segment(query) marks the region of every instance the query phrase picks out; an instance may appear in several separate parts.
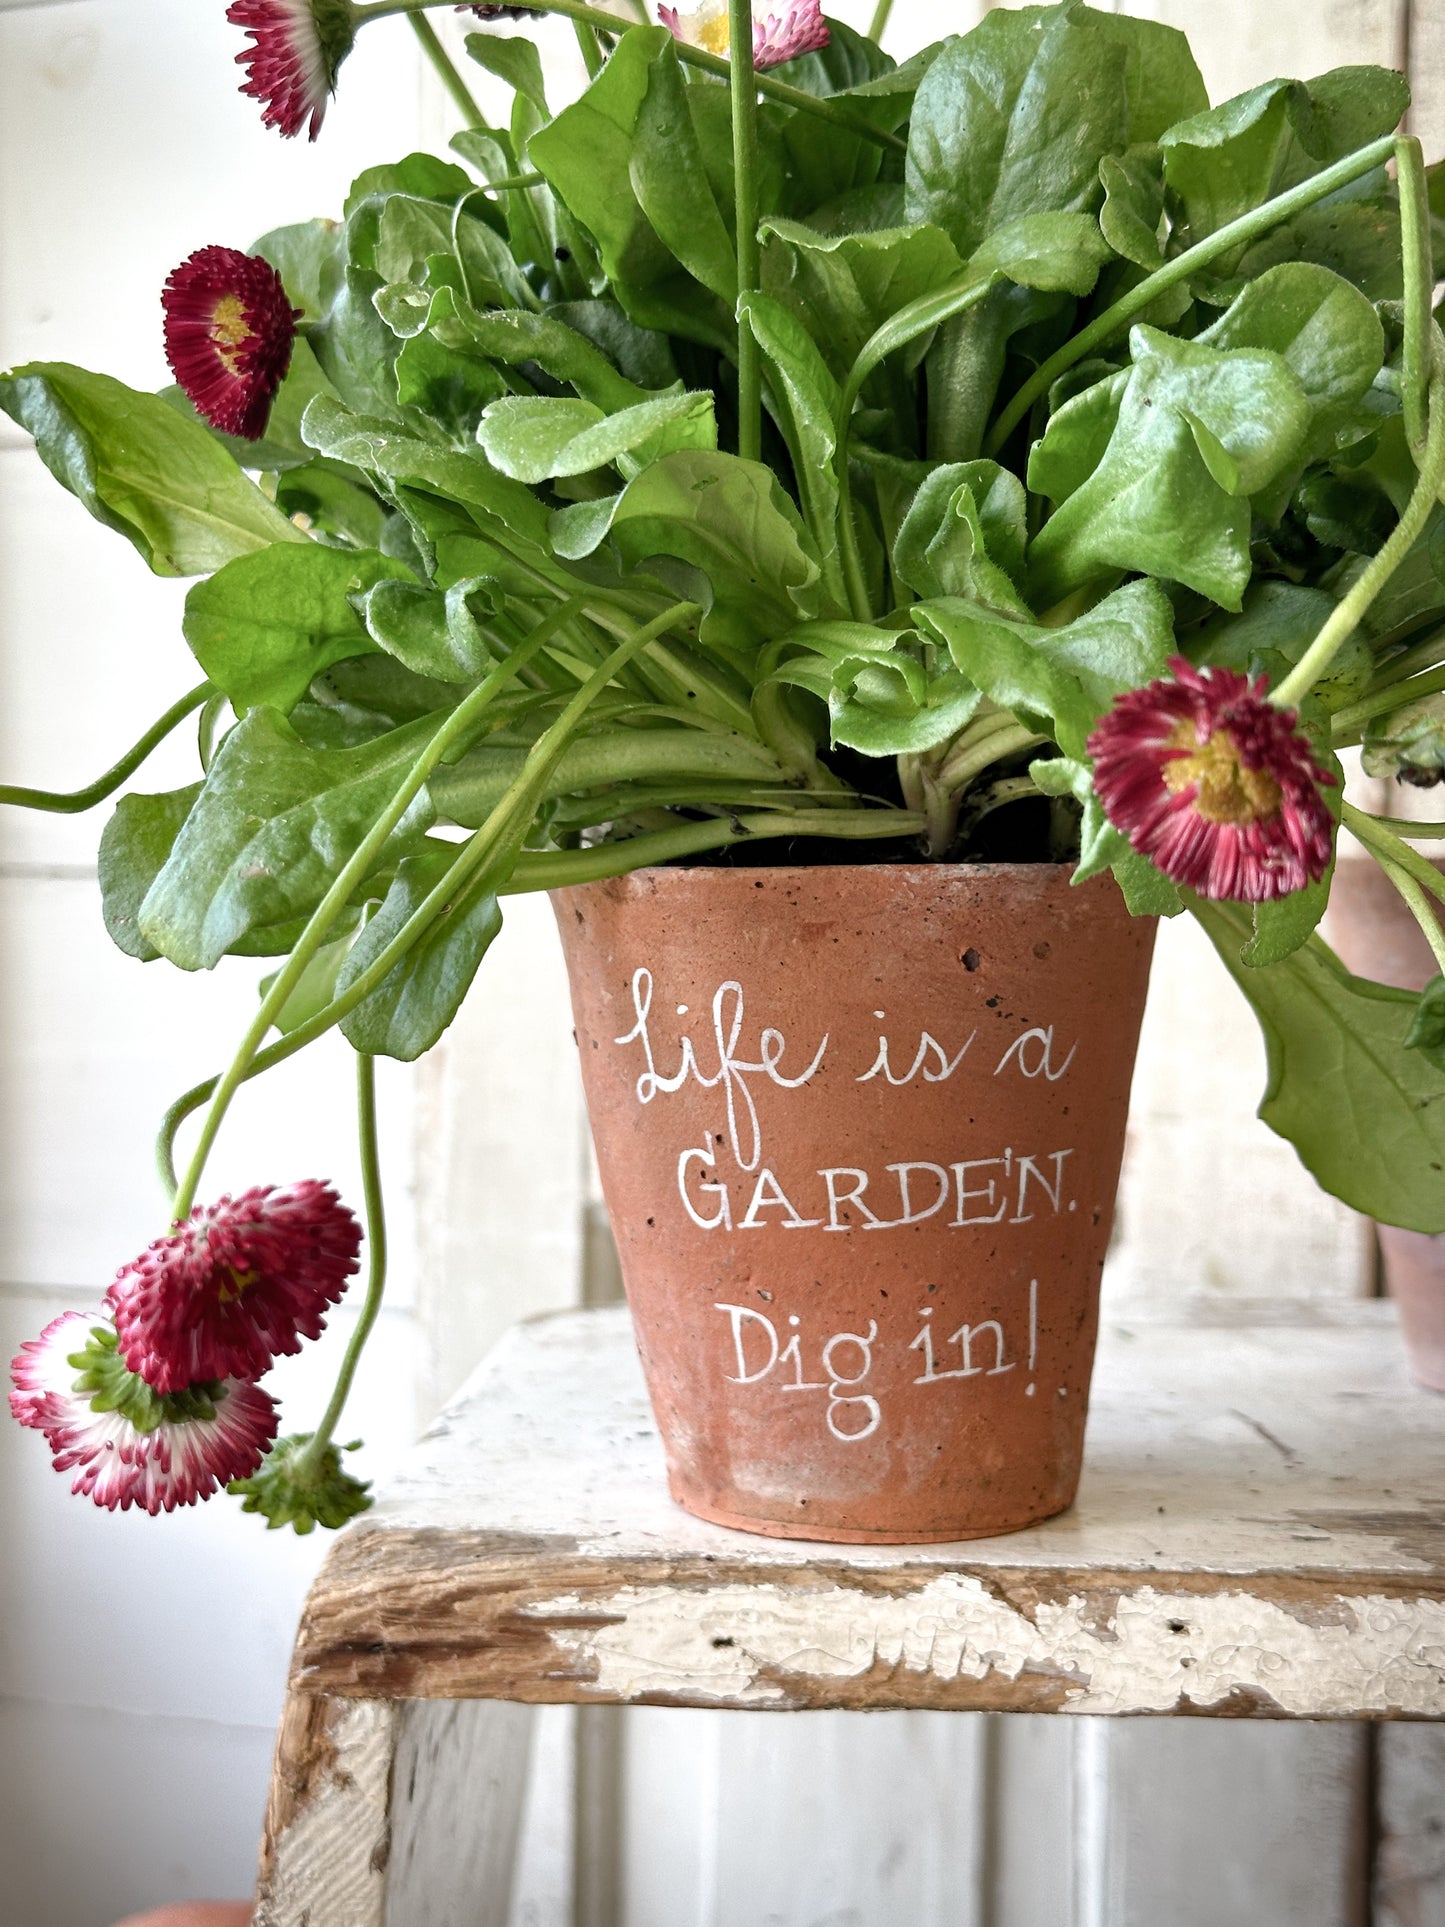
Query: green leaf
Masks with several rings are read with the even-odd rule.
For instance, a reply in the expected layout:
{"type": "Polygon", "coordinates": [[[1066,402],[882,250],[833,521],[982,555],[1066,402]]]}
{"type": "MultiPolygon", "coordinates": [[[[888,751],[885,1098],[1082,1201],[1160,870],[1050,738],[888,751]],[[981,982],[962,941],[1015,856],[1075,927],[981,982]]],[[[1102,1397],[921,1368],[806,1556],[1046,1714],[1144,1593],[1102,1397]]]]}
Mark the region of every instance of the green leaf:
{"type": "MultiPolygon", "coordinates": [[[[1138,571],[1183,583],[1225,607],[1237,609],[1251,574],[1249,497],[1288,471],[1311,425],[1310,403],[1284,357],[1266,350],[1219,350],[1139,325],[1131,333],[1132,371],[1119,399],[1119,413],[1102,458],[1064,500],[1034,540],[1030,552],[1031,601],[1045,607],[1084,584],[1106,579],[1116,571],[1138,571]],[[1221,454],[1228,454],[1230,487],[1220,486],[1221,454]]],[[[1095,453],[1102,418],[1079,398],[1059,412],[1030,467],[1030,487],[1037,487],[1052,465],[1076,481],[1095,453]]]]}
{"type": "Polygon", "coordinates": [[[98,868],[103,918],[108,935],[120,950],[139,961],[154,961],[161,953],[141,935],[139,911],[148,890],[170,854],[175,840],[202,788],[199,781],[174,792],[159,794],[132,793],[122,797],[106,826],[99,843],[98,868]]]}
{"type": "Polygon", "coordinates": [[[483,580],[463,581],[442,592],[403,580],[381,581],[358,600],[357,608],[374,643],[415,674],[447,684],[471,682],[486,673],[494,658],[478,618],[497,615],[501,599],[494,584],[483,580]]]}
{"type": "Polygon", "coordinates": [[[63,363],[31,363],[0,379],[0,406],[34,437],[39,455],[56,478],[100,521],[128,537],[157,575],[202,575],[237,557],[280,542],[302,542],[306,539],[267,499],[202,425],[181,415],[161,397],[134,391],[116,380],[63,363]]]}
{"type": "MultiPolygon", "coordinates": [[[[141,934],[172,962],[185,969],[210,968],[248,934],[310,914],[423,751],[442,719],[431,715],[354,749],[310,750],[275,709],[253,708],[227,737],[162,870],[146,895],[138,918],[141,934]]],[[[434,812],[424,789],[390,837],[378,866],[383,868],[407,854],[428,828],[434,812]]]]}
{"type": "Polygon", "coordinates": [[[1402,75],[1381,68],[1355,67],[1335,70],[1308,83],[1276,79],[1188,118],[1160,133],[1166,184],[1180,203],[1189,242],[1197,242],[1261,203],[1395,128],[1409,103],[1409,88],[1402,75]]]}
{"type": "Polygon", "coordinates": [[[550,118],[540,52],[531,40],[521,36],[473,33],[466,37],[466,51],[471,59],[501,79],[533,104],[544,118],[550,118]]]}
{"type": "Polygon", "coordinates": [[[629,477],[656,456],[683,448],[716,449],[717,433],[711,393],[692,392],[659,397],[609,415],[585,400],[553,397],[505,397],[489,406],[478,429],[477,442],[499,472],[527,483],[583,474],[615,464],[629,477]]]}
{"type": "Polygon", "coordinates": [[[893,553],[894,571],[922,598],[961,597],[1027,621],[1032,619],[1014,584],[1022,574],[1026,536],[1026,497],[1018,478],[991,461],[972,462],[935,468],[916,493],[896,537],[893,553]]]}
{"type": "Polygon", "coordinates": [[[674,45],[670,41],[651,62],[647,91],[638,111],[629,169],[633,193],[660,240],[693,277],[731,307],[738,293],[738,267],[732,232],[709,181],[693,105],[704,100],[709,90],[685,85],[674,45]]]}
{"type": "MultiPolygon", "coordinates": [[[[338,974],[355,939],[353,930],[321,946],[310,959],[273,1021],[273,1026],[283,1037],[299,1029],[326,1008],[336,994],[338,974]]],[[[258,987],[260,997],[265,999],[279,976],[279,971],[262,979],[258,987]]]]}
{"type": "Polygon", "coordinates": [[[447,265],[455,270],[466,297],[475,308],[526,306],[532,291],[504,241],[482,220],[433,201],[396,194],[382,203],[375,250],[375,270],[384,283],[426,283],[431,277],[431,265],[439,257],[448,257],[447,265]]]}
{"type": "Polygon", "coordinates": [[[365,169],[353,182],[346,198],[343,212],[348,219],[367,200],[398,193],[452,204],[472,189],[473,183],[463,168],[427,153],[416,152],[395,163],[381,164],[365,169]]]}
{"type": "MultiPolygon", "coordinates": [[[[701,578],[710,594],[699,632],[703,644],[746,671],[762,643],[793,629],[800,619],[816,615],[820,568],[793,503],[769,468],[728,454],[698,451],[671,454],[648,466],[611,504],[605,520],[598,514],[589,531],[599,542],[606,534],[624,566],[645,566],[672,590],[692,594],[701,578]]],[[[599,505],[578,505],[591,512],[599,505]]]]}
{"type": "MultiPolygon", "coordinates": [[[[343,1033],[356,1050],[410,1062],[428,1051],[451,1023],[502,923],[501,911],[485,870],[439,916],[417,943],[340,1025],[343,1033]]],[[[383,950],[437,884],[456,854],[451,850],[445,855],[430,853],[404,860],[384,901],[353,944],[338,976],[337,991],[344,992],[383,950]]]]}
{"type": "Polygon", "coordinates": [[[559,319],[522,310],[482,313],[468,307],[451,289],[441,289],[434,294],[424,326],[438,341],[457,351],[482,356],[509,366],[533,362],[558,381],[573,387],[579,395],[609,413],[651,398],[649,392],[624,376],[591,340],[559,319]]]}
{"type": "Polygon", "coordinates": [[[745,294],[740,305],[767,360],[771,405],[788,446],[804,516],[822,560],[825,581],[831,596],[842,605],[846,596],[835,547],[839,494],[836,464],[837,418],[841,401],[840,390],[814,340],[793,312],[765,293],[745,294]]]}
{"type": "Polygon", "coordinates": [[[1320,409],[1359,402],[1375,380],[1385,359],[1385,335],[1373,304],[1340,276],[1316,264],[1293,262],[1270,269],[1248,285],[1219,319],[1196,338],[1220,350],[1263,349],[1279,354],[1297,377],[1313,407],[1320,409]]]}
{"type": "Polygon", "coordinates": [[[1407,1048],[1418,1051],[1435,1070],[1445,1072],[1445,976],[1435,975],[1422,991],[1405,1040],[1407,1048]]]}
{"type": "Polygon", "coordinates": [[[355,549],[377,549],[386,537],[387,510],[374,493],[359,480],[352,480],[344,468],[313,455],[304,465],[290,468],[277,478],[276,503],[290,517],[305,516],[305,524],[312,532],[339,540],[355,549]]]}
{"type": "Polygon", "coordinates": [[[1054,738],[1068,757],[1081,758],[1094,723],[1121,690],[1138,687],[1160,675],[1173,645],[1172,608],[1158,584],[1139,580],[1125,585],[1062,628],[1051,629],[1007,619],[974,603],[952,598],[920,603],[910,613],[915,623],[937,636],[947,646],[957,667],[1000,707],[1011,711],[1026,725],[1054,738]]]}
{"type": "Polygon", "coordinates": [[[1242,907],[1191,903],[1225,965],[1255,1010],[1267,1046],[1268,1082],[1258,1115],[1291,1143],[1322,1187],[1375,1220],[1433,1234],[1445,1231],[1445,1076],[1419,1052],[1406,1047],[1419,1004],[1416,995],[1352,976],[1319,938],[1313,938],[1284,962],[1254,969],[1240,963],[1240,948],[1249,935],[1249,914],[1242,907]]]}
{"type": "Polygon", "coordinates": [[[868,338],[900,309],[962,275],[965,265],[946,233],[930,225],[828,236],[800,223],[775,217],[763,222],[763,289],[798,315],[835,376],[844,380],[868,338]]]}
{"type": "Polygon", "coordinates": [[[338,292],[344,267],[344,231],[340,222],[319,218],[269,231],[254,244],[250,251],[268,260],[281,276],[289,299],[308,321],[317,321],[326,313],[338,292]]]}
{"type": "Polygon", "coordinates": [[[406,576],[404,566],[376,552],[363,553],[313,544],[279,546],[234,561],[188,592],[183,625],[185,636],[206,675],[227,694],[238,713],[262,703],[287,711],[304,695],[314,676],[335,662],[366,652],[373,646],[351,601],[383,578],[406,576]]]}
{"type": "Polygon", "coordinates": [[[1098,220],[1105,238],[1116,253],[1150,272],[1163,264],[1164,193],[1161,150],[1154,144],[1131,147],[1122,155],[1105,155],[1100,164],[1100,181],[1106,193],[1098,220]]]}
{"type": "Polygon", "coordinates": [[[530,138],[529,157],[568,209],[594,239],[614,294],[634,320],[728,351],[732,338],[731,307],[704,292],[662,241],[639,200],[631,172],[639,122],[656,61],[674,58],[672,37],[666,28],[637,26],[625,31],[603,69],[580,98],[530,138]]]}
{"type": "Polygon", "coordinates": [[[1033,7],[989,12],[978,27],[945,46],[919,88],[910,125],[905,203],[910,221],[926,221],[944,229],[967,258],[992,230],[1021,215],[1065,209],[1087,210],[1097,202],[1099,160],[1130,145],[1126,84],[1127,48],[1103,17],[1082,7],[1033,7]]]}

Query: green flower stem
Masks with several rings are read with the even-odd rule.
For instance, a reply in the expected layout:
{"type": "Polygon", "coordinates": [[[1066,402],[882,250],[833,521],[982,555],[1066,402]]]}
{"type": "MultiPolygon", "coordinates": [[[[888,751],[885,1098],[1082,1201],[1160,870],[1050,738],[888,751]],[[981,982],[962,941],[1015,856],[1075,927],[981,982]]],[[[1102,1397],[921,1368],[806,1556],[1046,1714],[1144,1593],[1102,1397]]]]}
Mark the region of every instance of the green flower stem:
{"type": "Polygon", "coordinates": [[[387,1241],[377,1135],[374,1057],[357,1053],[357,1115],[368,1255],[368,1278],[362,1309],[348,1344],[332,1395],[318,1427],[297,1457],[298,1466],[315,1467],[328,1448],[349,1396],[359,1361],[382,1306],[387,1270],[387,1241]]]}
{"type": "Polygon", "coordinates": [[[730,14],[729,67],[736,219],[735,224],[738,282],[738,453],[744,459],[758,461],[761,456],[761,350],[746,308],[746,299],[759,290],[760,264],[757,164],[757,84],[753,61],[753,21],[751,0],[729,0],[730,14]]]}
{"type": "Polygon", "coordinates": [[[1347,802],[1342,807],[1342,824],[1370,849],[1382,866],[1401,871],[1432,896],[1445,904],[1445,879],[1430,861],[1398,836],[1378,818],[1371,816],[1347,802]]]}
{"type": "Polygon", "coordinates": [[[595,79],[604,66],[604,54],[595,29],[586,22],[574,20],[573,24],[576,41],[583,60],[589,81],[595,79]]]}
{"type": "Polygon", "coordinates": [[[880,44],[889,23],[894,0],[878,0],[868,30],[868,35],[876,44],[880,44]]]}
{"type": "Polygon", "coordinates": [[[469,129],[484,129],[488,124],[456,67],[443,47],[431,24],[420,11],[409,14],[411,27],[446,90],[461,113],[469,129]]]}
{"type": "Polygon", "coordinates": [[[1419,462],[1428,427],[1428,394],[1431,377],[1431,331],[1434,276],[1432,263],[1431,220],[1423,150],[1419,139],[1406,136],[1396,142],[1396,152],[1402,249],[1404,330],[1401,370],[1401,399],[1406,439],[1419,462]]]}
{"type": "Polygon", "coordinates": [[[1387,161],[1396,148],[1395,137],[1389,135],[1361,149],[1304,182],[1229,223],[1157,269],[1046,360],[1021,387],[996,420],[984,444],[984,454],[995,456],[1038,398],[1046,394],[1059,375],[1117,335],[1161,295],[1199,271],[1266,233],[1273,227],[1387,161]]]}
{"type": "Polygon", "coordinates": [[[1445,975],[1445,932],[1431,907],[1425,892],[1412,874],[1396,864],[1381,858],[1380,867],[1407,906],[1411,911],[1430,947],[1440,971],[1445,975]]]}
{"type": "Polygon", "coordinates": [[[838,488],[838,544],[851,612],[856,620],[868,622],[872,616],[858,543],[853,507],[848,448],[853,410],[866,380],[888,355],[925,332],[962,313],[981,300],[993,284],[993,277],[974,277],[907,305],[876,330],[858,354],[841,393],[835,424],[836,465],[838,488]]]}
{"type": "Polygon", "coordinates": [[[1366,725],[1376,717],[1387,714],[1418,698],[1445,690],[1445,666],[1438,666],[1430,671],[1386,687],[1336,711],[1331,717],[1331,739],[1336,747],[1346,746],[1359,741],[1366,725]]]}
{"type": "Polygon", "coordinates": [[[1400,837],[1418,841],[1445,840],[1445,821],[1416,821],[1368,812],[1359,813],[1368,816],[1371,822],[1378,824],[1400,837]]]}
{"type": "Polygon", "coordinates": [[[536,654],[575,611],[575,605],[563,604],[539,626],[524,646],[491,672],[441,726],[319,904],[263,999],[231,1066],[219,1086],[190,1163],[173,1200],[172,1221],[180,1221],[190,1212],[204,1165],[224,1115],[250,1061],[305,970],[358,885],[367,877],[388,837],[431,774],[451,749],[460,746],[485,710],[530,656],[536,654]]]}
{"type": "MultiPolygon", "coordinates": [[[[757,75],[758,89],[771,99],[887,148],[906,151],[906,143],[897,135],[874,127],[827,100],[816,98],[765,73],[757,75]]],[[[553,13],[582,22],[614,35],[625,26],[617,17],[580,0],[535,0],[534,12],[553,13]]],[[[455,0],[373,0],[372,4],[355,7],[354,16],[358,28],[372,19],[454,5],[455,0]]],[[[676,50],[681,61],[724,79],[728,78],[728,60],[678,41],[676,50]]]]}
{"type": "Polygon", "coordinates": [[[19,786],[0,786],[0,805],[13,805],[52,813],[77,814],[88,810],[108,797],[127,780],[182,720],[218,694],[207,680],[201,683],[172,705],[112,767],[86,787],[72,792],[54,792],[19,786]]]}
{"type": "Polygon", "coordinates": [[[1435,365],[1429,396],[1429,425],[1415,488],[1395,529],[1338,603],[1299,662],[1269,696],[1278,706],[1293,707],[1308,693],[1353,634],[1382,588],[1413,546],[1424,527],[1445,482],[1445,355],[1436,329],[1433,354],[1435,365]]]}

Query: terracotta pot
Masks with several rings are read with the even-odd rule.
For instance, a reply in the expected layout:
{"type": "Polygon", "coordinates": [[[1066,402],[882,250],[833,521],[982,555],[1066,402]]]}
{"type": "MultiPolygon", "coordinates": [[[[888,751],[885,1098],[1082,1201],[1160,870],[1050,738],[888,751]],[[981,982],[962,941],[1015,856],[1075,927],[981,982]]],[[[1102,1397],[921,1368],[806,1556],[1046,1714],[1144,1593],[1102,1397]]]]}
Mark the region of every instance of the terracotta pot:
{"type": "Polygon", "coordinates": [[[1129,918],[1109,878],[1074,890],[1063,867],[860,866],[771,869],[661,869],[554,893],[603,1184],[675,1499],[700,1517],[770,1535],[854,1542],[927,1542],[1013,1531],[1068,1507],[1077,1488],[1097,1320],[1098,1284],[1109,1236],[1154,925],[1129,918]]]}
{"type": "MultiPolygon", "coordinates": [[[[1369,858],[1355,857],[1339,861],[1330,897],[1325,933],[1347,967],[1357,974],[1406,989],[1419,990],[1439,971],[1433,953],[1415,919],[1378,866],[1369,858]]],[[[1387,1290],[1398,1306],[1403,1337],[1412,1375],[1427,1388],[1445,1391],[1445,1235],[1432,1236],[1383,1225],[1377,1227],[1387,1290]]],[[[1445,875],[1445,862],[1435,864],[1445,875]]],[[[1445,927],[1438,905],[1435,912],[1445,927]]]]}

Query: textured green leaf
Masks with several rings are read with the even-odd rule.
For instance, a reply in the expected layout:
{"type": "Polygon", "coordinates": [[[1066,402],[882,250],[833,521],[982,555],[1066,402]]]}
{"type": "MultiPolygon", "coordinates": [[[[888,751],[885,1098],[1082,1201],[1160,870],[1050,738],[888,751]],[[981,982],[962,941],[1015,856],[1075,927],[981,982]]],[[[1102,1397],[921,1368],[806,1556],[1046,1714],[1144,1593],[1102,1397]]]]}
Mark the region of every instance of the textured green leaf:
{"type": "Polygon", "coordinates": [[[315,675],[337,661],[366,652],[373,646],[351,601],[383,578],[407,575],[402,565],[376,552],[360,552],[312,544],[279,546],[232,562],[188,592],[183,626],[186,638],[205,673],[229,698],[238,712],[262,703],[287,711],[305,693],[315,675]]]}
{"type": "Polygon", "coordinates": [[[1240,949],[1249,936],[1249,913],[1243,906],[1197,903],[1191,905],[1230,973],[1254,1009],[1267,1045],[1268,1081],[1258,1115],[1293,1146],[1323,1189],[1375,1220],[1429,1233],[1445,1232],[1445,1074],[1406,1044],[1420,1000],[1413,994],[1352,976],[1317,937],[1281,963],[1254,969],[1240,963],[1240,949]]]}
{"type": "MultiPolygon", "coordinates": [[[[412,767],[443,718],[431,715],[354,749],[328,751],[309,749],[278,712],[264,707],[253,709],[227,737],[161,871],[143,901],[138,920],[141,934],[172,962],[185,969],[210,968],[250,933],[268,926],[289,923],[313,910],[412,767]]],[[[407,854],[429,826],[433,811],[424,789],[388,841],[379,868],[407,854]]]]}
{"type": "Polygon", "coordinates": [[[132,793],[121,798],[100,839],[97,868],[104,924],[111,939],[123,953],[142,961],[154,961],[161,953],[143,937],[139,924],[140,907],[153,882],[169,856],[177,836],[202,788],[198,781],[177,791],[160,794],[132,793]]]}
{"type": "Polygon", "coordinates": [[[555,397],[506,397],[489,406],[476,433],[479,445],[499,472],[527,483],[583,474],[615,464],[627,475],[635,474],[648,460],[680,448],[714,449],[718,438],[711,393],[693,392],[654,398],[609,415],[586,400],[555,397]]]}
{"type": "MultiPolygon", "coordinates": [[[[411,1062],[429,1050],[453,1020],[489,947],[501,930],[503,916],[485,872],[464,890],[372,992],[342,1020],[341,1030],[356,1050],[411,1062]]],[[[345,992],[384,949],[435,886],[456,854],[429,853],[404,860],[382,905],[350,947],[337,979],[337,992],[345,992]]]]}
{"type": "Polygon", "coordinates": [[[186,418],[161,397],[132,390],[117,380],[63,363],[31,363],[0,379],[0,406],[35,438],[38,453],[56,479],[79,499],[95,518],[128,537],[157,575],[184,576],[206,574],[234,558],[282,542],[304,542],[306,538],[272,505],[201,423],[186,418]]]}

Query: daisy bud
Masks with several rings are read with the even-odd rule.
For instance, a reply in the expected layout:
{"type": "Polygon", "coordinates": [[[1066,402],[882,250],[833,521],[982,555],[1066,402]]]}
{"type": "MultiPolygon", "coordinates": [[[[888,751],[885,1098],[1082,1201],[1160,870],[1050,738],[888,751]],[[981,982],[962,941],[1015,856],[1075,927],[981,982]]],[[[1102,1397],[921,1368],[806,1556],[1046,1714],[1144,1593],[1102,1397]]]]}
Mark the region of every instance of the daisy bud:
{"type": "Polygon", "coordinates": [[[316,141],[340,66],[354,44],[356,22],[351,0],[233,0],[227,9],[227,20],[246,30],[252,46],[236,57],[249,75],[240,92],[264,103],[263,123],[290,139],[309,124],[309,140],[316,141]]]}
{"type": "Polygon", "coordinates": [[[1108,818],[1162,873],[1206,898],[1258,902],[1287,896],[1324,876],[1331,860],[1332,817],[1320,790],[1335,783],[1334,775],[1318,763],[1294,713],[1268,702],[1265,682],[1222,667],[1196,668],[1181,657],[1170,661],[1173,679],[1161,679],[1119,697],[1088,739],[1096,793],[1108,818]]]}
{"type": "Polygon", "coordinates": [[[272,403],[289,367],[299,312],[292,307],[279,274],[265,259],[213,244],[196,251],[169,275],[162,294],[165,354],[178,383],[204,420],[222,432],[253,441],[263,435],[272,403]]]}
{"type": "Polygon", "coordinates": [[[107,1297],[125,1364],[159,1392],[174,1392],[202,1380],[261,1377],[274,1357],[299,1351],[302,1338],[315,1339],[324,1327],[326,1310],[339,1299],[356,1267],[361,1234],[357,1220],[326,1184],[308,1181],[280,1190],[264,1186],[201,1208],[120,1271],[107,1297]]]}
{"type": "Polygon", "coordinates": [[[275,1401],[253,1384],[236,1379],[194,1385],[163,1397],[126,1369],[118,1354],[114,1330],[71,1311],[54,1320],[36,1340],[28,1341],[11,1365],[11,1409],[20,1422],[45,1432],[57,1471],[75,1473],[71,1490],[110,1510],[143,1509],[152,1515],[195,1503],[257,1470],[278,1427],[275,1401]]]}
{"type": "Polygon", "coordinates": [[[343,1470],[339,1448],[329,1443],[317,1454],[312,1449],[313,1434],[299,1434],[278,1440],[255,1475],[233,1481],[228,1490],[244,1500],[242,1511],[264,1515],[271,1530],[291,1525],[298,1535],[305,1536],[317,1524],[334,1531],[370,1507],[369,1482],[359,1481],[343,1470]]]}
{"type": "MultiPolygon", "coordinates": [[[[765,5],[753,7],[753,57],[755,70],[764,70],[827,47],[832,37],[819,0],[785,0],[776,10],[765,5]]],[[[730,18],[727,0],[704,0],[704,4],[692,13],[680,14],[676,9],[659,4],[659,18],[677,40],[726,58],[730,48],[730,18]]]]}

